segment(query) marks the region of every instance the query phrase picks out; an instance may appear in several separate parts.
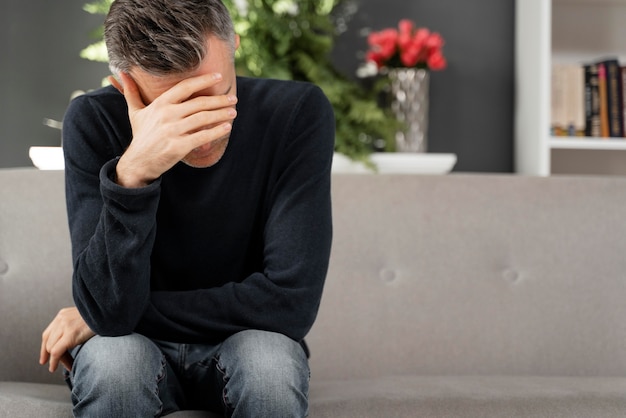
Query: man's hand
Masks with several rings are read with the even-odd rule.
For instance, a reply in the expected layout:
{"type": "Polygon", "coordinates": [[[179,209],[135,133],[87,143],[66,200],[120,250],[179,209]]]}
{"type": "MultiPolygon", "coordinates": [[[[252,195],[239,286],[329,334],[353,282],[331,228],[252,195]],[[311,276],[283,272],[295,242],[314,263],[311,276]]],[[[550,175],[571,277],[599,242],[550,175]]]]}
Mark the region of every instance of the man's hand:
{"type": "Polygon", "coordinates": [[[122,85],[112,80],[113,84],[123,93],[127,102],[133,138],[129,147],[119,160],[117,168],[117,180],[120,185],[128,187],[140,187],[149,184],[180,161],[194,149],[224,137],[232,128],[232,121],[236,115],[236,111],[233,107],[236,102],[236,97],[228,95],[209,96],[200,94],[223,80],[219,74],[209,74],[189,78],[179,82],[156,98],[149,105],[145,104],[138,86],[128,74],[121,73],[122,85]]]}
{"type": "Polygon", "coordinates": [[[56,371],[60,362],[66,369],[71,370],[73,360],[67,351],[91,339],[95,334],[87,325],[75,307],[69,307],[61,310],[42,334],[42,343],[39,363],[43,365],[49,362],[49,368],[50,372],[56,371]]]}

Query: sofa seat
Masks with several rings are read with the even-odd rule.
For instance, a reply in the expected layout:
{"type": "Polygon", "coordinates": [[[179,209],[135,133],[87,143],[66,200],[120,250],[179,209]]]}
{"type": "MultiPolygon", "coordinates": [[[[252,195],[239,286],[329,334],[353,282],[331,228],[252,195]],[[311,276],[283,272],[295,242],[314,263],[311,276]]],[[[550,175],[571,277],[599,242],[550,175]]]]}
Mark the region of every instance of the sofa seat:
{"type": "Polygon", "coordinates": [[[552,377],[527,377],[513,376],[509,377],[455,376],[438,377],[430,376],[396,376],[382,378],[341,381],[312,382],[311,393],[311,418],[351,417],[355,418],[370,417],[424,417],[435,418],[452,417],[475,418],[495,417],[502,418],[572,418],[623,417],[626,409],[626,378],[552,377]]]}
{"type": "MultiPolygon", "coordinates": [[[[72,406],[70,400],[70,393],[68,387],[62,384],[31,383],[15,382],[0,382],[0,418],[45,418],[52,417],[59,418],[72,417],[72,406]]],[[[219,415],[197,411],[181,411],[167,416],[174,418],[219,418],[219,415]]]]}
{"type": "MultiPolygon", "coordinates": [[[[598,418],[623,418],[626,407],[626,378],[485,376],[390,376],[381,378],[326,381],[312,381],[310,395],[310,418],[414,417],[513,418],[598,418]]],[[[20,418],[71,417],[71,407],[68,389],[64,385],[0,382],[0,416],[20,418]]],[[[213,414],[195,411],[184,411],[168,415],[173,418],[218,418],[213,414]]]]}
{"type": "Polygon", "coordinates": [[[18,418],[68,417],[72,417],[71,410],[71,403],[69,403],[69,391],[67,386],[62,385],[39,383],[9,382],[0,382],[0,417],[5,418],[13,417],[18,418]]]}

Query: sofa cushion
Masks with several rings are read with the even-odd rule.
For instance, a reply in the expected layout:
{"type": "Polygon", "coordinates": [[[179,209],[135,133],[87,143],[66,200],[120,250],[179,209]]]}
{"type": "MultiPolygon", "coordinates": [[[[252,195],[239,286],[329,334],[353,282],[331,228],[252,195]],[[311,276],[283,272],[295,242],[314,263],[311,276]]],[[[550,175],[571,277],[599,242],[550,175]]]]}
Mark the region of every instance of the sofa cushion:
{"type": "Polygon", "coordinates": [[[0,304],[0,315],[2,322],[0,329],[0,351],[4,357],[0,364],[0,381],[12,380],[45,383],[63,383],[62,375],[50,373],[38,363],[42,332],[61,308],[73,305],[71,294],[71,283],[72,269],[69,233],[64,196],[64,174],[60,171],[42,171],[31,169],[0,169],[0,304]]]}
{"type": "Polygon", "coordinates": [[[626,214],[626,177],[558,177],[540,178],[516,176],[455,174],[446,176],[345,175],[333,177],[333,221],[335,227],[330,267],[317,321],[307,338],[311,351],[311,370],[317,379],[370,378],[392,374],[437,375],[541,375],[564,376],[626,376],[626,302],[626,214]]]}

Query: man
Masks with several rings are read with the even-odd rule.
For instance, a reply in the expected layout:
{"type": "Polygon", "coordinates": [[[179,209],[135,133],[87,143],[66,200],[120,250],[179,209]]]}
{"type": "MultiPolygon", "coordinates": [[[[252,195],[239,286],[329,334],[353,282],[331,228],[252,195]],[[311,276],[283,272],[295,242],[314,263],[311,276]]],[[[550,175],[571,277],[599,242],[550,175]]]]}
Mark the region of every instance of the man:
{"type": "Polygon", "coordinates": [[[40,362],[54,371],[61,363],[65,368],[76,417],[138,417],[159,416],[183,409],[211,410],[227,416],[300,417],[307,415],[309,370],[304,338],[315,320],[328,264],[331,240],[330,174],[334,135],[334,116],[330,105],[319,88],[306,83],[242,78],[235,76],[234,53],[239,43],[227,11],[219,0],[116,0],[105,21],[105,36],[115,84],[80,97],[70,104],[64,122],[64,149],[66,164],[66,195],[74,265],[73,290],[76,307],[62,309],[43,334],[40,362]]]}

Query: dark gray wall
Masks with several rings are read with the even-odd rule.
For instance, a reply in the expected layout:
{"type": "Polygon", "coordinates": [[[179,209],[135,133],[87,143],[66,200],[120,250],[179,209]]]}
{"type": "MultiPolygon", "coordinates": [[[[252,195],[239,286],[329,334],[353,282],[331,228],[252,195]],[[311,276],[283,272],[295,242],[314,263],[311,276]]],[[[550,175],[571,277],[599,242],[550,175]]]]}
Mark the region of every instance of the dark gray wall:
{"type": "Polygon", "coordinates": [[[80,50],[91,43],[90,33],[101,23],[103,17],[90,15],[82,10],[84,0],[2,0],[0,7],[0,81],[2,88],[0,96],[0,167],[33,166],[27,154],[31,145],[46,146],[59,146],[61,132],[43,125],[43,118],[61,120],[72,92],[79,89],[85,90],[99,87],[102,79],[108,74],[107,64],[89,62],[79,57],[80,50]]]}
{"type": "Polygon", "coordinates": [[[358,7],[358,12],[348,24],[348,31],[339,37],[334,53],[335,62],[349,75],[353,75],[367,47],[363,29],[370,28],[376,30],[394,26],[403,18],[410,18],[418,25],[441,33],[446,42],[444,52],[448,60],[448,68],[440,72],[433,72],[431,77],[430,102],[429,152],[452,152],[457,154],[458,160],[455,171],[509,172],[513,170],[514,47],[514,12],[515,0],[353,0],[358,7]]]}
{"type": "MultiPolygon", "coordinates": [[[[512,170],[513,106],[514,0],[354,0],[359,10],[349,23],[348,30],[338,38],[334,55],[335,63],[348,74],[353,77],[367,43],[360,31],[364,28],[378,29],[396,25],[399,19],[407,17],[419,24],[440,32],[446,41],[445,52],[450,64],[446,70],[432,74],[429,145],[430,152],[454,152],[459,156],[455,171],[507,172],[512,170]]],[[[102,17],[90,15],[81,9],[86,0],[3,0],[0,7],[0,78],[2,85],[0,113],[0,167],[31,166],[27,149],[32,145],[60,145],[60,132],[43,125],[43,118],[62,119],[70,94],[75,90],[96,88],[108,73],[106,64],[94,63],[78,58],[79,51],[90,43],[89,33],[101,23],[102,17]]]]}

